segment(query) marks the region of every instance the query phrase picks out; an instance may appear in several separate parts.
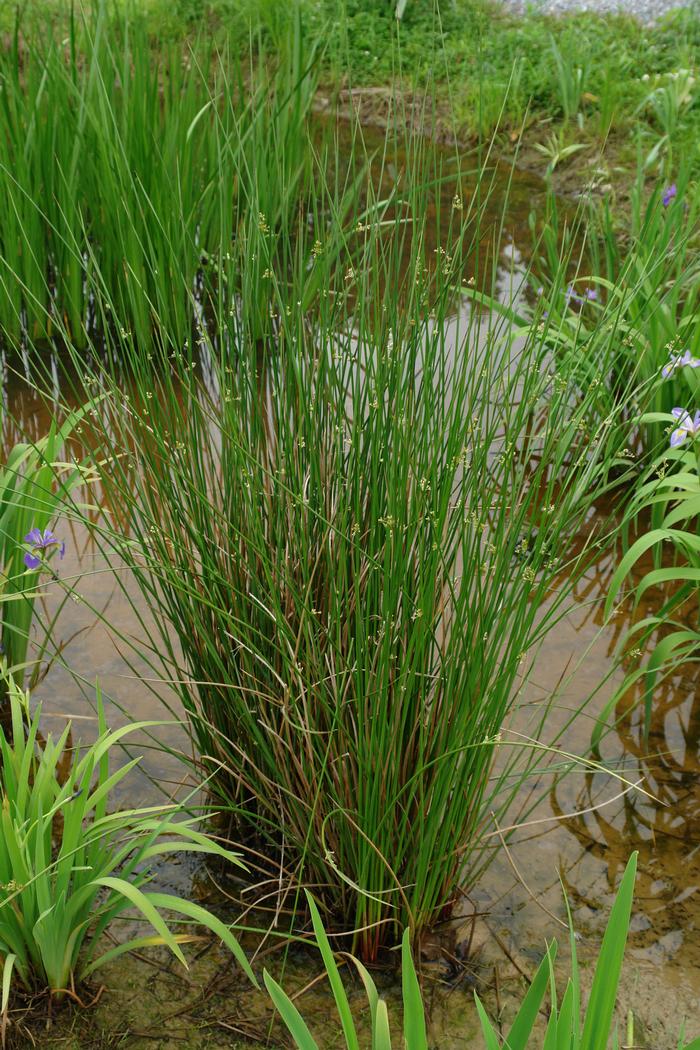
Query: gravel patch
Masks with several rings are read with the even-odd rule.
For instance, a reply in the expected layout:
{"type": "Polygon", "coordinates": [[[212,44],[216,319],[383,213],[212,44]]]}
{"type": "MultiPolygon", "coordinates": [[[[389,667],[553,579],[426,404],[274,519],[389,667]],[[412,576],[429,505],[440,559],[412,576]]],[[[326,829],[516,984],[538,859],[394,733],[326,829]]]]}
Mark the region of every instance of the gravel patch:
{"type": "Polygon", "coordinates": [[[525,13],[529,10],[547,14],[562,14],[577,11],[585,11],[599,13],[622,13],[635,16],[644,24],[651,24],[669,11],[688,6],[684,0],[505,0],[507,7],[520,13],[525,13]]]}

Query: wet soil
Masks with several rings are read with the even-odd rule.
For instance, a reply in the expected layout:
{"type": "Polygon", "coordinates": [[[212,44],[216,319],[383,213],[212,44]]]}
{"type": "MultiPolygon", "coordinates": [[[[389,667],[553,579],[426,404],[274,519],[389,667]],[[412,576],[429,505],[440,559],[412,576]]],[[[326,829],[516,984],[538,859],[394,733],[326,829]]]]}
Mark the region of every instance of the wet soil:
{"type": "MultiPolygon", "coordinates": [[[[337,95],[320,91],[316,100],[316,109],[322,115],[333,112],[345,118],[358,117],[371,136],[372,130],[408,126],[444,146],[468,155],[478,151],[505,166],[513,166],[517,172],[516,183],[525,185],[530,178],[542,188],[551,158],[538,147],[546,145],[552,134],[552,126],[546,121],[528,117],[520,127],[499,129],[490,140],[480,144],[476,135],[458,123],[452,105],[436,103],[427,108],[425,98],[418,94],[398,91],[395,87],[372,86],[342,91],[337,95]]],[[[630,172],[636,165],[635,147],[622,130],[604,135],[573,127],[559,130],[565,145],[575,142],[583,147],[570,157],[561,159],[548,175],[549,184],[559,197],[570,200],[591,199],[607,200],[621,226],[629,209],[631,187],[630,172]]]]}

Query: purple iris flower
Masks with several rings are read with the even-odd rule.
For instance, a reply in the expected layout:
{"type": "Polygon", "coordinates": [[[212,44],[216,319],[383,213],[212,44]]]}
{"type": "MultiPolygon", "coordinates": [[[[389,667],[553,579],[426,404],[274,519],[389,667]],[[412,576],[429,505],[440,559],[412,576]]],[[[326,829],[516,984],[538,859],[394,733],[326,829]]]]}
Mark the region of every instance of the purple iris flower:
{"type": "Polygon", "coordinates": [[[688,349],[683,352],[684,353],[674,356],[672,355],[667,363],[661,370],[661,374],[664,379],[668,378],[679,368],[686,366],[693,368],[700,367],[700,359],[693,357],[688,349]]]}
{"type": "Polygon", "coordinates": [[[572,301],[581,304],[587,301],[596,301],[598,297],[597,290],[590,288],[586,288],[585,292],[585,296],[581,296],[576,293],[572,284],[570,284],[565,293],[565,300],[567,304],[572,301]]]}
{"type": "Polygon", "coordinates": [[[670,447],[677,447],[685,442],[687,437],[695,438],[700,432],[700,410],[696,411],[692,418],[688,411],[679,407],[674,407],[671,413],[678,422],[678,426],[672,431],[670,438],[670,447]]]}
{"type": "Polygon", "coordinates": [[[58,539],[50,529],[41,530],[34,526],[23,539],[25,543],[29,544],[32,549],[24,554],[24,564],[31,570],[38,569],[43,561],[43,552],[54,553],[57,548],[60,559],[65,555],[65,542],[58,539]]]}
{"type": "Polygon", "coordinates": [[[662,196],[662,203],[664,207],[668,207],[671,202],[677,195],[677,188],[675,183],[673,183],[664,189],[662,196]]]}

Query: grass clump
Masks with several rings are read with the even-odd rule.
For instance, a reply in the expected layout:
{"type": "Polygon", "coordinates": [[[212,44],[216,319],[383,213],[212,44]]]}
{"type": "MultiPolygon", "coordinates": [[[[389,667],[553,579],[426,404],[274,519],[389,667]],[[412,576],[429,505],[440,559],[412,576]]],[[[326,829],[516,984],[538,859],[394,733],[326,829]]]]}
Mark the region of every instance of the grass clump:
{"type": "MultiPolygon", "coordinates": [[[[302,16],[268,22],[245,58],[173,47],[155,65],[145,33],[111,35],[105,11],[67,37],[23,50],[18,36],[2,58],[6,136],[0,136],[0,326],[8,344],[36,349],[57,337],[100,391],[86,424],[107,498],[103,538],[128,566],[149,608],[139,645],[177,687],[208,782],[260,868],[259,903],[296,913],[302,886],[312,886],[329,923],[353,932],[356,952],[372,961],[403,936],[404,948],[450,916],[492,857],[501,820],[533,767],[547,731],[547,703],[534,713],[532,737],[512,736],[521,688],[543,639],[556,628],[594,550],[610,540],[590,519],[627,457],[621,451],[645,396],[660,397],[653,378],[669,366],[671,383],[686,382],[694,365],[675,363],[681,335],[699,357],[689,170],[645,200],[645,177],[660,155],[669,173],[692,112],[690,77],[642,89],[636,112],[652,114],[658,141],[638,169],[631,243],[621,241],[607,212],[591,237],[592,276],[570,283],[572,244],[554,225],[542,233],[547,288],[533,310],[526,303],[535,279],[524,267],[500,265],[507,201],[493,228],[484,224],[493,183],[482,153],[469,199],[462,196],[463,155],[444,165],[433,144],[389,131],[376,157],[366,155],[360,126],[351,121],[344,152],[330,122],[320,131],[311,121],[322,61],[333,76],[357,40],[357,18],[382,41],[395,22],[357,3],[347,7],[325,49],[304,35],[302,16]],[[442,190],[449,176],[456,186],[448,216],[442,190]]],[[[98,743],[69,757],[65,781],[57,773],[69,740],[39,742],[37,717],[13,686],[13,735],[0,736],[5,856],[0,850],[0,939],[5,1013],[13,981],[58,993],[134,943],[98,955],[100,933],[130,905],[151,922],[159,939],[182,961],[180,943],[159,912],[167,908],[208,925],[247,966],[229,929],[191,903],[141,890],[154,856],[182,846],[239,860],[165,809],[107,814],[107,796],[130,767],[110,776],[105,759],[121,734],[108,734],[101,711],[98,743]]],[[[577,23],[500,24],[507,46],[498,67],[486,11],[469,9],[485,39],[470,68],[455,67],[456,81],[478,86],[478,135],[495,128],[497,111],[515,125],[539,83],[535,106],[560,120],[561,134],[549,144],[549,172],[582,147],[566,137],[584,132],[596,105],[598,138],[608,135],[617,109],[611,49],[604,97],[592,95],[594,61],[570,58],[577,23]],[[546,28],[547,77],[533,42],[546,28]]],[[[441,21],[407,5],[400,52],[383,47],[379,63],[413,61],[415,84],[427,83],[458,44],[457,11],[441,21]]],[[[555,1042],[580,1042],[573,985],[550,1027],[555,1042]]],[[[412,988],[418,1047],[426,1042],[412,988]]],[[[549,955],[537,979],[542,990],[552,969],[549,955]]],[[[498,1044],[483,1015],[487,1043],[498,1044]]]]}
{"type": "MultiPolygon", "coordinates": [[[[371,959],[408,924],[417,935],[454,909],[462,886],[484,869],[490,854],[493,809],[501,814],[517,789],[518,777],[492,773],[501,734],[516,703],[517,687],[540,640],[556,620],[587,558],[568,554],[571,540],[605,486],[615,428],[596,429],[589,420],[595,390],[583,397],[565,375],[551,373],[548,346],[534,327],[521,342],[517,323],[455,308],[463,268],[484,238],[479,200],[489,196],[484,172],[470,205],[454,200],[448,231],[427,265],[423,249],[433,233],[427,215],[441,176],[434,147],[419,140],[409,142],[404,165],[398,163],[389,137],[382,162],[397,187],[387,202],[365,185],[363,210],[345,212],[338,184],[326,182],[328,165],[311,165],[317,185],[314,212],[293,226],[272,223],[253,206],[226,267],[225,287],[239,290],[200,325],[195,342],[154,373],[127,339],[114,356],[132,361],[133,385],[126,406],[116,384],[100,455],[110,502],[130,539],[112,538],[133,567],[161,633],[151,643],[178,681],[202,761],[216,775],[212,784],[260,855],[281,858],[285,889],[312,883],[330,914],[357,932],[360,953],[371,959]]],[[[256,185],[265,185],[272,154],[257,154],[256,185]]],[[[497,286],[496,250],[480,279],[497,286]]]]}
{"type": "Polygon", "coordinates": [[[434,121],[440,131],[466,140],[496,136],[508,151],[523,131],[529,164],[537,163],[531,149],[555,137],[561,146],[579,146],[578,166],[584,168],[578,182],[613,183],[627,197],[621,174],[641,142],[648,152],[664,137],[660,160],[668,153],[684,153],[693,166],[693,178],[698,172],[693,143],[698,128],[697,81],[700,9],[696,3],[668,15],[650,27],[630,15],[575,12],[554,16],[531,10],[525,15],[512,13],[506,5],[470,0],[447,4],[408,4],[399,24],[394,17],[393,5],[363,0],[323,0],[314,8],[319,22],[327,19],[331,29],[326,53],[331,78],[361,90],[391,85],[398,77],[407,94],[427,92],[435,97],[434,121]]]}
{"type": "MultiPolygon", "coordinates": [[[[386,102],[398,80],[407,96],[429,94],[434,104],[432,119],[439,131],[465,139],[496,136],[509,152],[524,128],[529,163],[542,165],[532,147],[557,144],[558,151],[576,145],[577,163],[597,185],[613,184],[627,198],[624,170],[641,142],[648,152],[664,138],[662,154],[685,152],[697,177],[694,143],[698,131],[697,71],[700,66],[700,9],[695,2],[646,26],[630,15],[575,12],[556,17],[531,10],[519,16],[503,5],[482,0],[402,4],[402,19],[396,20],[397,5],[387,0],[300,0],[295,6],[310,29],[324,41],[320,72],[324,95],[336,89],[363,91],[366,113],[384,119],[386,102]]],[[[89,21],[97,15],[106,17],[113,35],[128,17],[134,33],[161,53],[165,41],[185,51],[194,40],[206,48],[244,54],[251,39],[263,44],[254,61],[265,65],[273,56],[289,13],[265,0],[138,0],[122,0],[107,7],[99,0],[86,0],[79,12],[89,21]]],[[[21,11],[20,35],[31,44],[52,23],[60,40],[70,25],[68,6],[55,0],[35,0],[21,11]]],[[[5,12],[5,31],[13,30],[15,12],[5,12]]]]}
{"type": "Polygon", "coordinates": [[[241,217],[254,207],[273,224],[294,222],[296,202],[308,182],[309,133],[306,123],[316,87],[314,48],[302,51],[301,18],[292,18],[271,70],[254,71],[251,61],[225,51],[215,57],[205,46],[184,54],[180,48],[165,46],[155,61],[147,38],[126,20],[115,27],[101,8],[93,23],[73,24],[67,39],[36,36],[25,49],[18,38],[0,54],[5,134],[0,138],[0,332],[11,346],[64,337],[74,346],[100,345],[106,329],[138,341],[145,351],[180,349],[190,336],[195,314],[191,292],[208,288],[207,263],[227,253],[241,217]],[[283,170],[264,187],[255,170],[260,149],[274,150],[283,170]],[[287,93],[293,84],[293,106],[287,93]]]}

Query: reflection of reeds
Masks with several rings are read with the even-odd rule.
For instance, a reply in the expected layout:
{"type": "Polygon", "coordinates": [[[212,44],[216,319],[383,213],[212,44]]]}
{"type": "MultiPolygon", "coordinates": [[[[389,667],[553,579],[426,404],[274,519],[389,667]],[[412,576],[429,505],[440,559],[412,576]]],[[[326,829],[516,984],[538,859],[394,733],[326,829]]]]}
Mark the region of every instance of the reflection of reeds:
{"type": "MultiPolygon", "coordinates": [[[[563,876],[567,888],[576,899],[597,908],[602,895],[614,889],[619,873],[631,848],[639,849],[640,857],[636,911],[648,918],[648,923],[640,923],[636,943],[654,945],[665,932],[691,925],[696,908],[697,858],[696,844],[700,817],[697,774],[699,761],[698,665],[688,665],[658,680],[647,738],[643,705],[643,680],[629,690],[618,710],[614,740],[606,741],[606,749],[623,748],[616,764],[630,780],[638,781],[646,793],[628,793],[611,806],[601,804],[610,793],[610,780],[593,771],[585,774],[573,804],[567,800],[566,808],[579,811],[581,815],[562,820],[565,827],[580,842],[584,855],[596,858],[600,872],[598,882],[592,887],[590,866],[585,866],[585,882],[577,868],[580,859],[565,868],[563,876]]],[[[554,815],[564,818],[557,787],[550,795],[554,815]]],[[[571,859],[573,851],[567,846],[567,856],[571,859]]]]}

